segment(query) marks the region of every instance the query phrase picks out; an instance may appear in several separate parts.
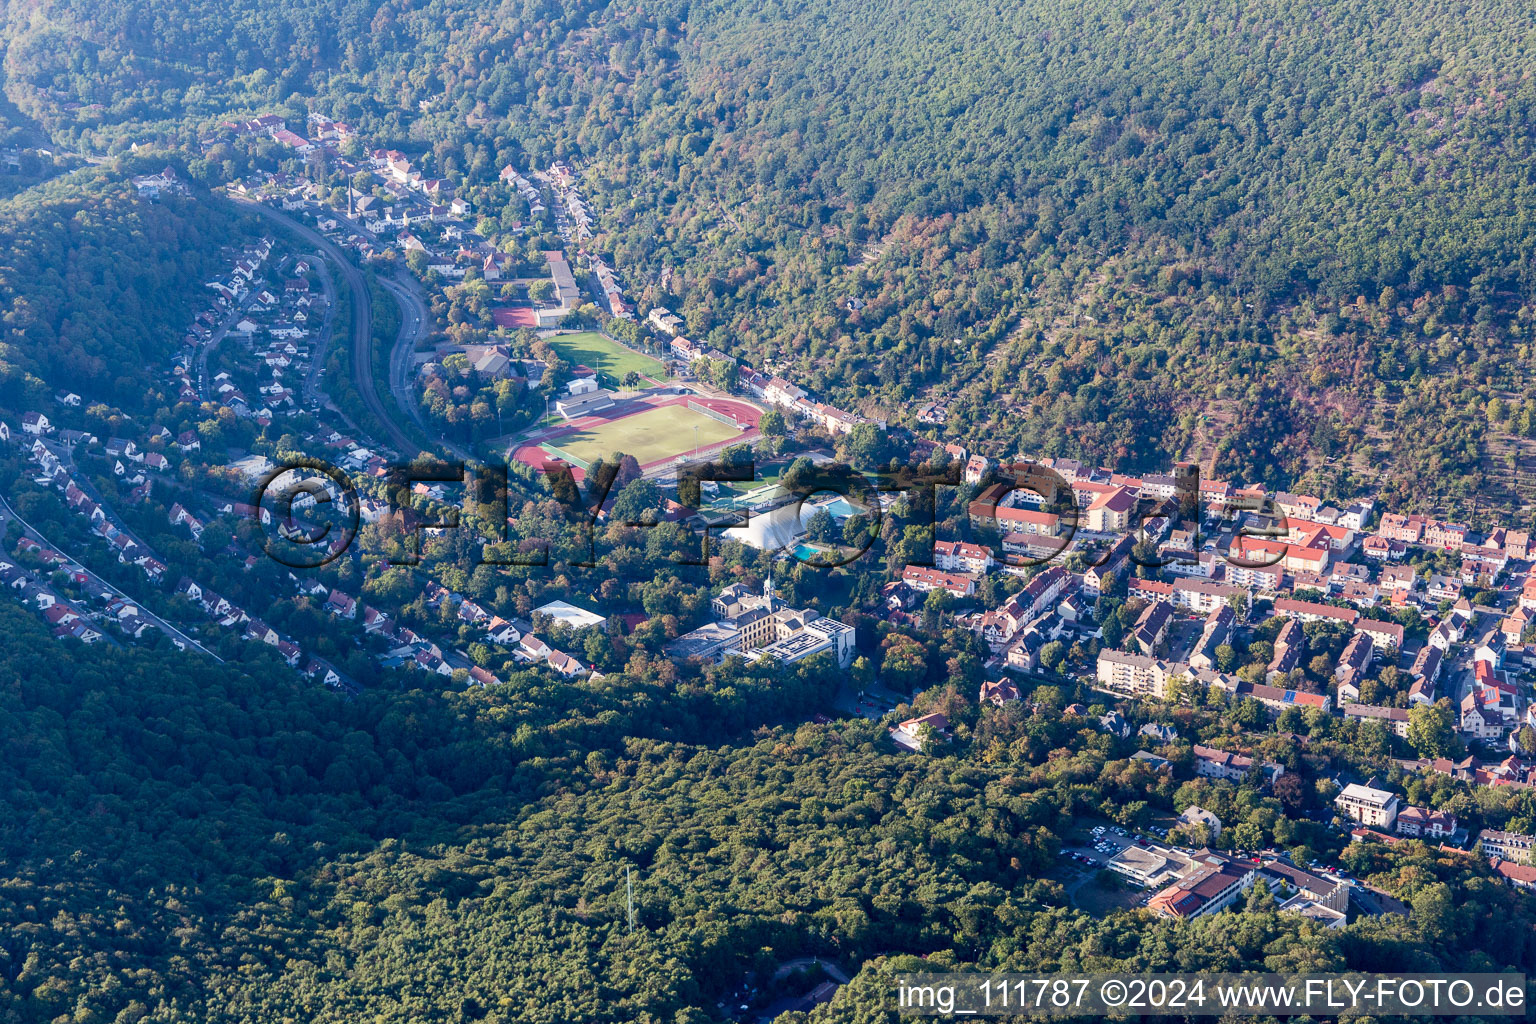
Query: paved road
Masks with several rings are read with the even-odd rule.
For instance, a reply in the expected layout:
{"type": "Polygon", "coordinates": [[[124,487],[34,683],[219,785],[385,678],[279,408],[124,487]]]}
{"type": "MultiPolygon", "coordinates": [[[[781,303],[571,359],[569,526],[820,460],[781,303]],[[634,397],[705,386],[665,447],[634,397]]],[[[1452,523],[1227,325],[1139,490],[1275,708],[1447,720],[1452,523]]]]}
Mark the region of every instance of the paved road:
{"type": "Polygon", "coordinates": [[[438,434],[429,427],[422,413],[413,380],[414,356],[416,345],[427,329],[429,314],[419,283],[403,274],[397,279],[380,277],[379,282],[396,300],[401,312],[400,326],[389,356],[389,387],[397,406],[409,414],[424,434],[449,450],[454,457],[466,463],[473,461],[471,453],[461,446],[438,434]]]}
{"type": "Polygon", "coordinates": [[[198,346],[196,359],[195,374],[197,390],[201,399],[205,401],[212,400],[211,383],[208,372],[208,361],[210,353],[221,343],[233,327],[245,314],[246,310],[253,300],[253,293],[248,293],[245,299],[236,304],[231,312],[211,335],[207,341],[198,346]]]}
{"type": "Polygon", "coordinates": [[[304,408],[313,408],[320,400],[319,385],[333,333],[337,306],[337,294],[328,263],[323,253],[317,251],[300,257],[312,262],[321,280],[326,312],[316,339],[316,343],[312,349],[310,363],[304,379],[302,394],[304,408]]]}
{"type": "Polygon", "coordinates": [[[95,574],[82,562],[50,541],[28,522],[17,514],[4,498],[0,496],[0,532],[3,532],[5,519],[14,519],[22,525],[29,537],[48,548],[58,551],[74,561],[97,587],[135,605],[141,616],[179,643],[186,649],[195,650],[222,664],[222,659],[182,631],[154,613],[140,601],[95,574]]]}
{"type": "MultiPolygon", "coordinates": [[[[103,499],[85,473],[81,472],[73,460],[72,450],[49,440],[44,442],[67,468],[78,486],[99,506],[109,521],[118,529],[129,536],[143,551],[153,555],[153,549],[126,527],[109,503],[103,499]]],[[[101,585],[137,605],[142,615],[174,638],[222,663],[222,659],[169,623],[150,612],[138,601],[95,575],[89,574],[101,585]]],[[[316,661],[337,672],[343,687],[353,693],[361,692],[361,688],[331,663],[314,655],[316,661]]],[[[185,487],[196,492],[216,508],[228,499],[199,488],[168,480],[174,486],[185,487]]],[[[295,520],[308,529],[314,525],[302,520],[295,520]]],[[[41,535],[37,535],[38,541],[52,547],[41,535]]],[[[30,530],[30,526],[17,515],[16,519],[30,530]]]]}
{"type": "Polygon", "coordinates": [[[797,970],[808,969],[814,966],[820,966],[828,975],[841,984],[848,984],[850,979],[846,972],[834,961],[816,957],[803,957],[786,961],[779,965],[772,976],[772,981],[778,981],[784,979],[797,970]]]}
{"type": "MultiPolygon", "coordinates": [[[[45,440],[44,444],[67,470],[77,486],[93,501],[100,507],[108,522],[119,531],[125,534],[144,551],[153,555],[153,549],[131,530],[126,525],[116,513],[110,504],[103,498],[86,473],[82,471],[73,458],[73,448],[51,440],[45,440]]],[[[126,465],[133,465],[124,459],[126,465]]]]}
{"type": "Polygon", "coordinates": [[[369,294],[364,276],[337,245],[321,234],[296,220],[264,204],[246,200],[230,199],[237,205],[286,228],[323,252],[339,270],[349,286],[352,308],[351,358],[355,385],[365,405],[378,423],[387,433],[390,444],[404,457],[412,459],[422,454],[422,449],[416,445],[388,412],[379,394],[372,370],[372,330],[369,294]]]}

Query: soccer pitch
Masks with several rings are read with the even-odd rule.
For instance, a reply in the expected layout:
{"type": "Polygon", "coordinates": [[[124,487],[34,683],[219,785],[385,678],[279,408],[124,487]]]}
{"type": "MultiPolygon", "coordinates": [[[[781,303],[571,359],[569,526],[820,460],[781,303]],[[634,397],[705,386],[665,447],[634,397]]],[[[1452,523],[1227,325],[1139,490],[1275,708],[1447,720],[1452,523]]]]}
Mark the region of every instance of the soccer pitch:
{"type": "Polygon", "coordinates": [[[562,357],[573,364],[581,364],[596,370],[608,386],[616,386],[630,370],[658,379],[665,379],[665,368],[658,360],[623,347],[595,332],[582,332],[573,334],[551,336],[545,339],[562,357]]]}
{"type": "Polygon", "coordinates": [[[633,456],[643,466],[664,460],[694,449],[738,438],[744,432],[680,404],[655,408],[617,420],[550,439],[543,444],[545,448],[565,453],[586,465],[619,452],[633,456]]]}

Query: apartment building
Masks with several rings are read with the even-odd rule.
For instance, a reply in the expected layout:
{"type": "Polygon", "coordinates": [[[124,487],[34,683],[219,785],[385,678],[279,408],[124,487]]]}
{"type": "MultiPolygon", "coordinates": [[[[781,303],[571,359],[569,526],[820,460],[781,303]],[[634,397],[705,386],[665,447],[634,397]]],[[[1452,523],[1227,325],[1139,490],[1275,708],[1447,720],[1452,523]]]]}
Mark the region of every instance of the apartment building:
{"type": "Polygon", "coordinates": [[[1536,837],[1524,834],[1485,829],[1478,834],[1478,842],[1481,846],[1485,855],[1491,858],[1495,857],[1521,864],[1531,864],[1533,845],[1536,841],[1536,837]]]}
{"type": "Polygon", "coordinates": [[[1171,663],[1147,655],[1131,654],[1107,649],[1100,652],[1097,663],[1097,680],[1101,687],[1121,693],[1138,696],[1148,695],[1159,699],[1166,698],[1168,680],[1189,674],[1184,663],[1171,663]]]}
{"type": "Polygon", "coordinates": [[[1394,827],[1399,809],[1399,800],[1397,796],[1387,791],[1365,785],[1350,783],[1339,793],[1334,802],[1340,812],[1363,825],[1390,830],[1394,827]]]}

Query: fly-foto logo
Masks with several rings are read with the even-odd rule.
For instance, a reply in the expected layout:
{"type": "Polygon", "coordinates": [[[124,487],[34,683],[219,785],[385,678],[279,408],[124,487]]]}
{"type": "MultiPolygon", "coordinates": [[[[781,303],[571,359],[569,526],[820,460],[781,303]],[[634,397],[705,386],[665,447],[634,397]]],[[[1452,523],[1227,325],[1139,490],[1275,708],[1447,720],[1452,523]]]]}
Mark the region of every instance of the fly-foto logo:
{"type": "MultiPolygon", "coordinates": [[[[891,498],[904,498],[903,527],[916,527],[927,548],[913,552],[908,565],[934,565],[939,489],[962,487],[961,467],[920,464],[866,473],[842,464],[824,464],[781,476],[778,496],[749,508],[713,507],[702,500],[704,483],[752,484],[759,481],[752,460],[699,459],[676,466],[673,518],[691,526],[702,540],[697,558],[687,557],[682,564],[707,565],[712,544],[728,529],[742,534],[757,521],[750,543],[773,553],[788,550],[793,558],[812,567],[829,568],[855,563],[876,543],[891,498]],[[861,516],[866,526],[842,544],[809,546],[802,542],[807,520],[835,503],[845,517],[861,516]]],[[[1124,558],[1137,565],[1160,567],[1189,556],[1182,553],[1154,554],[1135,541],[1148,539],[1151,524],[1190,520],[1197,528],[1187,550],[1199,551],[1202,514],[1198,467],[1180,467],[1171,485],[1149,495],[1121,487],[1108,492],[1075,487],[1052,468],[1029,461],[1001,466],[967,509],[979,532],[1001,535],[1001,549],[989,548],[995,562],[1020,568],[1043,565],[1062,557],[1081,539],[1105,543],[1077,551],[1085,568],[1101,567],[1124,558]],[[1051,526],[1021,541],[1007,530],[1020,510],[1051,526]]],[[[343,469],[321,459],[299,455],[268,472],[258,483],[251,504],[269,556],[291,568],[318,568],[342,556],[357,539],[363,506],[356,485],[343,469]]],[[[524,536],[509,513],[508,466],[444,461],[420,461],[387,467],[380,481],[382,515],[395,515],[407,534],[407,548],[390,556],[396,564],[415,564],[421,560],[421,531],[458,529],[461,509],[435,520],[424,519],[410,499],[414,493],[447,485],[468,485],[479,498],[478,505],[495,509],[501,533],[479,556],[484,565],[551,565],[552,537],[524,536]]],[[[568,465],[552,464],[543,469],[546,496],[558,506],[571,535],[562,562],[577,567],[596,565],[596,531],[600,521],[635,528],[654,528],[662,518],[653,510],[615,520],[606,510],[626,483],[616,462],[594,464],[579,485],[568,465]]],[[[1279,565],[1289,554],[1290,523],[1269,498],[1256,498],[1242,506],[1226,503],[1224,511],[1245,516],[1223,556],[1231,565],[1249,570],[1279,565]]]]}

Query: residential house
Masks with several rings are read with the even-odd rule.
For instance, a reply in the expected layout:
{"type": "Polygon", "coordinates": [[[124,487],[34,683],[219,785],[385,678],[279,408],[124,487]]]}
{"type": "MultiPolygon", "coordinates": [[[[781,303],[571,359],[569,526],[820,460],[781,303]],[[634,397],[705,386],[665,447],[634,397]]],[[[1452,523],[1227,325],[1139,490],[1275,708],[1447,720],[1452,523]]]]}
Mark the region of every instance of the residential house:
{"type": "MultiPolygon", "coordinates": [[[[1251,757],[1197,744],[1193,748],[1196,774],[1205,777],[1241,782],[1255,768],[1256,762],[1251,757]]],[[[1271,762],[1258,762],[1258,768],[1267,784],[1271,784],[1285,772],[1284,766],[1271,762]]]]}
{"type": "Polygon", "coordinates": [[[1516,727],[1519,721],[1515,695],[1505,690],[1489,687],[1469,692],[1461,702],[1460,730],[1466,737],[1480,741],[1491,741],[1501,739],[1503,735],[1516,727]]]}
{"type": "Polygon", "coordinates": [[[1020,701],[1020,692],[1017,685],[1007,680],[998,681],[984,681],[980,687],[979,699],[980,703],[991,703],[999,707],[1007,703],[1020,701]]]}
{"type": "Polygon", "coordinates": [[[903,572],[902,580],[910,587],[917,591],[925,593],[937,589],[943,590],[957,598],[966,598],[975,594],[976,578],[965,574],[947,572],[915,565],[908,565],[903,572]]]}
{"type": "Polygon", "coordinates": [[[1379,722],[1395,735],[1406,739],[1409,720],[1409,710],[1399,708],[1355,703],[1343,704],[1343,713],[1345,718],[1359,723],[1372,722],[1379,722]]]}
{"type": "Polygon", "coordinates": [[[1196,805],[1191,805],[1178,815],[1178,821],[1180,825],[1186,825],[1204,827],[1210,840],[1214,840],[1220,836],[1222,829],[1221,819],[1213,812],[1196,805]]]}
{"type": "Polygon", "coordinates": [[[345,619],[354,619],[356,614],[356,600],[343,592],[333,589],[329,594],[326,604],[327,610],[332,614],[345,619]]]}
{"type": "Polygon", "coordinates": [[[1449,839],[1456,833],[1458,825],[1457,818],[1453,813],[1414,806],[1408,806],[1401,809],[1396,820],[1396,832],[1405,836],[1438,839],[1449,839]]]}
{"type": "Polygon", "coordinates": [[[939,737],[947,736],[949,722],[944,714],[932,713],[904,721],[891,731],[891,736],[897,744],[914,751],[921,752],[926,744],[929,731],[939,737]]]}

